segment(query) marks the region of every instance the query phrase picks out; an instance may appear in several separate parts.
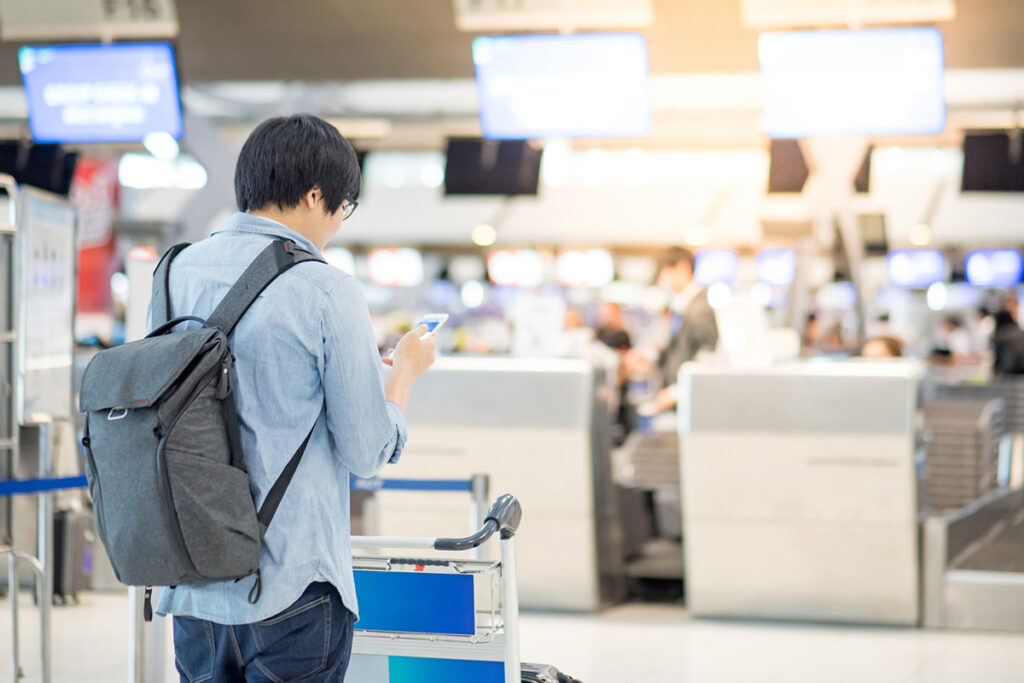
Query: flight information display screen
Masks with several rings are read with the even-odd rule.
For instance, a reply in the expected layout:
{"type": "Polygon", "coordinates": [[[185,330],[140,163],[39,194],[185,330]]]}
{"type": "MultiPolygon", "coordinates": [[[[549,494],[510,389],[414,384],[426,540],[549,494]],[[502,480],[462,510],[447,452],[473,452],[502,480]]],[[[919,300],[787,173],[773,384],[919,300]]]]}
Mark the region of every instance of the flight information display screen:
{"type": "Polygon", "coordinates": [[[887,258],[888,275],[890,283],[895,286],[909,288],[926,288],[932,284],[945,281],[947,277],[946,260],[942,251],[937,249],[902,249],[891,251],[887,258]]]}
{"type": "Polygon", "coordinates": [[[971,284],[980,287],[996,288],[1017,286],[1024,278],[1024,257],[1017,249],[986,249],[970,251],[967,255],[965,261],[965,273],[967,281],[971,284]]]}
{"type": "Polygon", "coordinates": [[[739,257],[736,252],[724,249],[705,249],[700,251],[695,255],[694,278],[700,285],[707,286],[718,283],[730,284],[737,278],[739,267],[739,257]]]}
{"type": "Polygon", "coordinates": [[[473,56],[479,100],[480,119],[484,136],[493,139],[525,139],[595,137],[634,137],[646,135],[651,127],[647,42],[644,36],[630,33],[503,36],[476,38],[473,42],[473,56]]]}
{"type": "Polygon", "coordinates": [[[183,131],[182,116],[173,48],[168,43],[125,43],[127,44],[24,47],[19,50],[19,61],[28,107],[30,130],[35,141],[54,143],[119,142],[140,142],[148,133],[163,132],[180,139],[183,131]]]}
{"type": "Polygon", "coordinates": [[[764,117],[766,131],[771,138],[927,134],[943,132],[946,122],[943,38],[941,31],[934,28],[888,28],[861,30],[833,30],[766,33],[759,38],[759,54],[764,100],[764,117]]]}

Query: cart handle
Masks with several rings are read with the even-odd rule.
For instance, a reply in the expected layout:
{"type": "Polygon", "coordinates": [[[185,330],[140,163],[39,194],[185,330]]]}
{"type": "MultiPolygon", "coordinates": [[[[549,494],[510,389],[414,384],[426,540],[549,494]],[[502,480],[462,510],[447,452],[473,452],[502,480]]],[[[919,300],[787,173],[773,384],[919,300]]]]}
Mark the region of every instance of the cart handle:
{"type": "Polygon", "coordinates": [[[510,539],[515,535],[522,517],[521,506],[517,498],[509,494],[504,494],[497,499],[488,510],[485,520],[480,530],[472,535],[461,539],[447,538],[439,538],[434,541],[434,549],[449,551],[463,551],[475,548],[487,541],[496,531],[500,531],[500,537],[504,540],[510,539]]]}

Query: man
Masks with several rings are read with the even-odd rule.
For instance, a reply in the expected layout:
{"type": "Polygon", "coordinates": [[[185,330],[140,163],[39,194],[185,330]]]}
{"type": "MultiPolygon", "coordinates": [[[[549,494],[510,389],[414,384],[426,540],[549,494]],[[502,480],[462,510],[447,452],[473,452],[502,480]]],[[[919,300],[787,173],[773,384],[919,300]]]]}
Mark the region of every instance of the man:
{"type": "MultiPolygon", "coordinates": [[[[312,427],[308,446],[263,541],[260,563],[263,591],[255,603],[248,600],[253,581],[241,580],[179,586],[163,590],[157,612],[174,615],[175,660],[182,681],[343,681],[348,664],[357,609],[352,570],[349,522],[349,473],[367,477],[399,458],[406,440],[406,411],[411,385],[432,364],[437,338],[419,339],[426,331],[422,326],[402,337],[392,359],[381,361],[364,298],[356,280],[325,263],[302,263],[279,276],[247,311],[230,337],[237,376],[236,396],[244,457],[257,507],[312,427]],[[386,380],[382,364],[393,365],[386,380]]],[[[169,270],[172,313],[207,318],[245,268],[274,239],[292,240],[298,247],[318,255],[355,208],[361,182],[358,161],[350,145],[333,126],[310,114],[270,119],[256,128],[243,146],[235,171],[235,193],[239,211],[209,238],[182,251],[169,270]]]]}
{"type": "Polygon", "coordinates": [[[714,350],[719,336],[715,315],[707,300],[706,290],[694,279],[694,254],[683,247],[671,247],[661,254],[657,283],[672,294],[670,305],[670,337],[667,347],[661,351],[657,362],[664,388],[656,397],[656,406],[659,411],[668,410],[677,404],[676,380],[679,369],[683,363],[693,360],[701,350],[714,350]]]}

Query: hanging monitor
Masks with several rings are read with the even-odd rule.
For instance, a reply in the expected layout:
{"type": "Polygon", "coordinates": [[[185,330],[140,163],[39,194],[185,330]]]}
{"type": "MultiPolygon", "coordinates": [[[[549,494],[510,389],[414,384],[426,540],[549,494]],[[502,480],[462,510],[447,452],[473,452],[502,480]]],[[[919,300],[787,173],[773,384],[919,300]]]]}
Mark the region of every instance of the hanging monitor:
{"type": "Polygon", "coordinates": [[[764,118],[767,134],[774,138],[926,134],[935,134],[944,131],[946,120],[943,39],[942,32],[934,28],[889,28],[885,29],[784,32],[763,34],[759,40],[760,67],[764,97],[764,118]]]}
{"type": "Polygon", "coordinates": [[[701,286],[708,286],[718,283],[730,284],[736,279],[739,268],[739,257],[736,252],[724,249],[705,249],[698,252],[695,257],[694,278],[701,286]]]}
{"type": "Polygon", "coordinates": [[[1024,257],[1017,249],[986,249],[970,251],[967,255],[965,261],[966,280],[973,286],[991,288],[1013,287],[1021,283],[1024,278],[1024,257]]]}
{"type": "Polygon", "coordinates": [[[449,138],[447,146],[444,185],[446,195],[471,195],[482,194],[505,195],[536,195],[538,190],[542,149],[538,144],[521,140],[487,140],[479,138],[449,138]]]}
{"type": "Polygon", "coordinates": [[[758,252],[755,263],[758,281],[764,284],[782,287],[789,287],[795,278],[797,261],[795,249],[769,249],[758,252]]]}
{"type": "Polygon", "coordinates": [[[768,193],[801,193],[810,175],[810,170],[797,140],[791,139],[772,139],[770,145],[770,157],[768,187],[768,193]]]}
{"type": "Polygon", "coordinates": [[[943,282],[947,279],[946,260],[942,251],[937,249],[901,249],[890,252],[887,259],[888,274],[890,283],[895,286],[900,287],[919,289],[924,289],[937,282],[943,282]]]}
{"type": "Polygon", "coordinates": [[[1024,135],[1019,131],[992,131],[986,132],[970,131],[965,134],[963,146],[963,168],[961,190],[965,192],[973,191],[994,192],[1024,192],[1024,135]]]}
{"type": "Polygon", "coordinates": [[[20,142],[0,142],[0,173],[12,175],[18,183],[31,186],[64,196],[69,194],[78,154],[73,152],[69,152],[59,145],[49,144],[24,144],[20,142]]]}
{"type": "Polygon", "coordinates": [[[643,35],[629,33],[497,36],[476,38],[473,42],[473,57],[479,100],[480,119],[484,136],[493,139],[532,139],[558,137],[637,137],[646,135],[651,129],[647,43],[643,35]]]}
{"type": "Polygon", "coordinates": [[[183,131],[178,85],[172,46],[166,43],[126,43],[109,45],[81,45],[24,47],[19,50],[19,63],[27,101],[30,127],[34,141],[50,143],[139,142],[149,133],[162,132],[179,139],[183,131]]]}

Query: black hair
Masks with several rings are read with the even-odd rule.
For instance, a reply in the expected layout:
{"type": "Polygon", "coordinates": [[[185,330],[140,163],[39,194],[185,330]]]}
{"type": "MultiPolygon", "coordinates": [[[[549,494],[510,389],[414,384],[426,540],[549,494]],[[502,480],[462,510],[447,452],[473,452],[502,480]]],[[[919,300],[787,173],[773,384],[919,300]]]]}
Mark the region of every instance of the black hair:
{"type": "Polygon", "coordinates": [[[357,157],[351,145],[334,126],[320,118],[309,114],[297,114],[292,116],[271,118],[258,125],[245,142],[239,155],[234,180],[236,201],[239,211],[257,210],[273,205],[283,210],[297,206],[305,195],[316,186],[322,191],[325,208],[331,214],[335,213],[345,199],[357,199],[361,185],[361,175],[357,157]]]}
{"type": "Polygon", "coordinates": [[[953,315],[949,315],[944,318],[944,322],[947,326],[958,329],[964,327],[963,320],[958,316],[953,315]]]}
{"type": "Polygon", "coordinates": [[[694,267],[695,259],[693,252],[683,247],[673,246],[662,252],[659,257],[659,271],[668,268],[673,268],[682,263],[686,263],[692,271],[694,267]]]}

